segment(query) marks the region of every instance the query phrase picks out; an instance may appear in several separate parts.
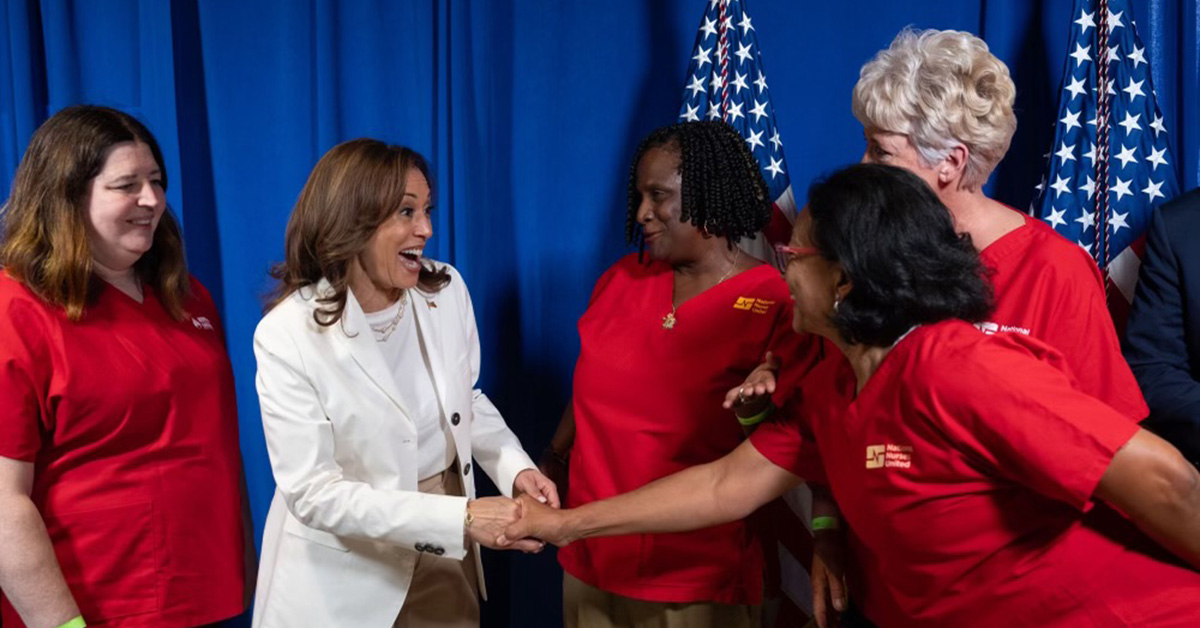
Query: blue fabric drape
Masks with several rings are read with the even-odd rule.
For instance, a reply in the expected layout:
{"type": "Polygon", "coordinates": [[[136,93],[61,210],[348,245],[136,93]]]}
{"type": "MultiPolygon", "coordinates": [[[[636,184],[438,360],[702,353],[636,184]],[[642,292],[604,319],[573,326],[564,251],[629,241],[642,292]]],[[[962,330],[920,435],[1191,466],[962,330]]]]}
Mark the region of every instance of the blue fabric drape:
{"type": "MultiPolygon", "coordinates": [[[[143,118],[162,144],[172,186],[167,199],[182,221],[193,271],[213,292],[222,311],[238,386],[244,452],[255,517],[261,526],[273,487],[258,417],[251,338],[260,315],[269,266],[281,258],[285,221],[311,167],[323,152],[340,141],[366,135],[409,145],[425,154],[435,168],[437,215],[429,255],[457,264],[472,289],[484,350],[483,384],[533,453],[545,445],[570,394],[571,371],[578,348],[575,324],[601,271],[626,250],[623,240],[627,162],[639,139],[653,128],[675,120],[692,42],[705,0],[538,2],[267,0],[0,0],[0,197],[4,196],[30,134],[49,114],[68,104],[88,102],[120,107],[143,118]]],[[[890,0],[820,3],[756,0],[747,6],[756,27],[798,197],[813,178],[862,155],[861,129],[849,110],[850,93],[861,65],[905,26],[965,29],[980,34],[1010,67],[1018,87],[1019,128],[1009,154],[988,185],[994,196],[1019,208],[1029,205],[1051,141],[1072,1],[895,3],[890,0]]],[[[1195,0],[1148,0],[1138,3],[1137,17],[1184,189],[1200,185],[1200,4],[1195,0]]],[[[553,626],[559,623],[557,567],[549,552],[535,558],[488,553],[490,601],[485,610],[485,626],[553,626]]]]}

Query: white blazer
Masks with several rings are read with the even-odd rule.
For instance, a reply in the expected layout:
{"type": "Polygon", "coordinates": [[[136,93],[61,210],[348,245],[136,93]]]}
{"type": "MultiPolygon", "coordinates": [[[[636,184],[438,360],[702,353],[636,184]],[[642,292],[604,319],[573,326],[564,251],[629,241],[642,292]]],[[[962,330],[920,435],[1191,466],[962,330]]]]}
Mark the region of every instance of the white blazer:
{"type": "MultiPolygon", "coordinates": [[[[445,413],[464,474],[465,498],[418,493],[417,427],[396,390],[396,384],[355,297],[349,293],[341,322],[325,328],[313,321],[317,294],[329,294],[329,282],[292,294],[263,317],[254,335],[258,389],[267,448],[277,487],[265,526],[253,621],[255,628],[293,628],[309,626],[391,628],[403,603],[421,550],[461,560],[466,554],[464,523],[466,501],[475,495],[475,460],[507,497],[518,472],[535,466],[492,403],[475,385],[480,367],[480,351],[472,303],[462,278],[451,266],[438,264],[451,272],[451,283],[434,295],[411,290],[407,316],[414,316],[429,353],[437,393],[445,413]]],[[[483,588],[482,566],[476,546],[476,568],[483,588]]]]}

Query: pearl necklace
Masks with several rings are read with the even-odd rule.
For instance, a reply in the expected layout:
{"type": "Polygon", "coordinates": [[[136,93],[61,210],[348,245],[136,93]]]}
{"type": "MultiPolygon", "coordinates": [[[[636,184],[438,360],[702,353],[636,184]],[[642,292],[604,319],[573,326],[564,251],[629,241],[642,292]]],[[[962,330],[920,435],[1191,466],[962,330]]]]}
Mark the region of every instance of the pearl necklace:
{"type": "Polygon", "coordinates": [[[394,332],[405,313],[407,300],[407,291],[401,291],[401,295],[398,302],[399,306],[396,314],[391,320],[384,324],[380,325],[369,325],[376,337],[377,342],[386,342],[394,332]]]}
{"type": "MultiPolygon", "coordinates": [[[[667,315],[663,317],[662,324],[662,328],[668,330],[673,329],[677,322],[676,313],[678,307],[673,304],[671,310],[667,315]]],[[[713,287],[722,283],[731,276],[737,264],[740,253],[740,248],[735,248],[735,256],[728,271],[715,283],[713,287]]]]}

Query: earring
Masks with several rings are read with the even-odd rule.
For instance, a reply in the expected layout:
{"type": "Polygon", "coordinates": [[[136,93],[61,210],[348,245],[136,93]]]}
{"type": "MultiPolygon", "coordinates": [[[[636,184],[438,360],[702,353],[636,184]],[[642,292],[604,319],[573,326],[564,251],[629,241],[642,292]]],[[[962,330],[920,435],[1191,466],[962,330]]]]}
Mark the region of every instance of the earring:
{"type": "Polygon", "coordinates": [[[841,301],[841,297],[835,294],[833,305],[833,310],[835,314],[838,313],[839,308],[841,301]]]}

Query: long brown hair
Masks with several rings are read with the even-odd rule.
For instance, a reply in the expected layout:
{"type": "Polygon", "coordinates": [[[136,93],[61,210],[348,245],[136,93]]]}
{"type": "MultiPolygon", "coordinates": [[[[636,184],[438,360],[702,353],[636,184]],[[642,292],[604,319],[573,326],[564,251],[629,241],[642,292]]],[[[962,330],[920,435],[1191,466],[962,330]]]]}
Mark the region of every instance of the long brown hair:
{"type": "MultiPolygon", "coordinates": [[[[414,168],[430,181],[429,169],[426,160],[412,149],[364,138],[344,142],[329,150],[317,163],[306,182],[288,222],[285,239],[285,261],[272,268],[271,275],[278,283],[268,299],[267,312],[300,288],[316,285],[323,277],[332,285],[333,293],[317,296],[320,305],[312,316],[321,326],[330,326],[340,321],[346,306],[350,263],[364,250],[370,237],[400,206],[405,194],[406,176],[414,168]]],[[[450,274],[443,268],[423,265],[419,275],[419,285],[425,292],[437,292],[450,282],[450,274]]]]}
{"type": "MultiPolygon", "coordinates": [[[[145,125],[126,113],[106,107],[79,104],[59,111],[36,130],[17,170],[9,198],[3,207],[4,233],[0,251],[0,266],[46,302],[64,308],[69,319],[78,322],[100,291],[100,280],[93,275],[93,258],[86,225],[86,201],[91,181],[101,172],[113,147],[124,142],[141,142],[149,147],[160,169],[164,191],[168,181],[160,147],[145,125]]],[[[134,271],[143,284],[153,288],[164,308],[178,321],[185,317],[184,304],[189,294],[189,280],[180,228],[168,208],[159,222],[151,248],[134,265],[134,271]]]]}

